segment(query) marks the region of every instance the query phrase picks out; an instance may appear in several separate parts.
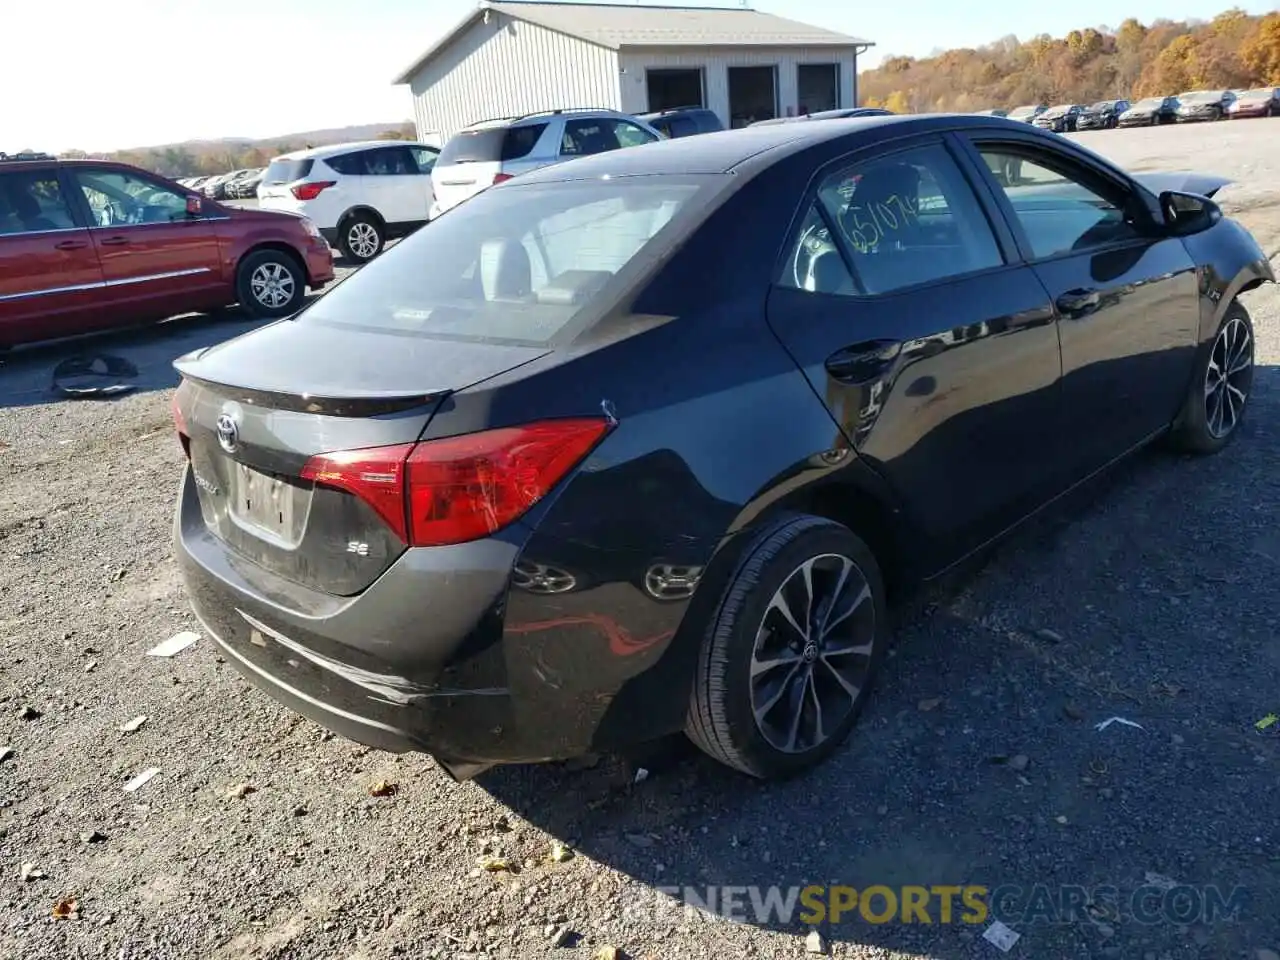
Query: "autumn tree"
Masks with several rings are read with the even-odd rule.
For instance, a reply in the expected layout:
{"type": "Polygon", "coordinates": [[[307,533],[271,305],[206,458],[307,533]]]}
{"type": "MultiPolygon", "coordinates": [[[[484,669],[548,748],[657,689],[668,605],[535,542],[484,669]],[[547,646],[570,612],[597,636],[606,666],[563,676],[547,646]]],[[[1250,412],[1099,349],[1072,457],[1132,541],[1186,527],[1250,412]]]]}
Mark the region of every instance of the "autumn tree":
{"type": "Polygon", "coordinates": [[[1039,102],[1082,103],[1147,95],[1175,95],[1188,89],[1280,85],[1280,12],[1259,18],[1234,7],[1205,22],[1157,20],[1145,25],[1130,17],[1115,30],[1083,26],[1061,38],[1040,35],[1023,42],[1010,35],[981,48],[940,51],[926,58],[889,57],[876,69],[862,72],[858,86],[866,104],[887,104],[893,96],[898,107],[905,101],[911,110],[968,110],[1014,106],[1039,102]]]}
{"type": "Polygon", "coordinates": [[[1240,59],[1253,76],[1255,80],[1265,85],[1280,85],[1280,13],[1273,13],[1265,16],[1254,32],[1245,41],[1240,50],[1240,59]]]}

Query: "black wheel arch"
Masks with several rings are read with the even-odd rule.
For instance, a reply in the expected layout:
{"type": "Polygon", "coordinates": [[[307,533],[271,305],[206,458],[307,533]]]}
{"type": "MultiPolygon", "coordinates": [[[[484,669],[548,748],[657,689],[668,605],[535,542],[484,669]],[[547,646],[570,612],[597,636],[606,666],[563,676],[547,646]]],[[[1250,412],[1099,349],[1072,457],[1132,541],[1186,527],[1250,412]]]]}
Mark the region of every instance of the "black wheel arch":
{"type": "Polygon", "coordinates": [[[265,241],[256,244],[247,250],[239,259],[236,265],[237,277],[242,264],[256,254],[264,252],[274,252],[279,253],[289,258],[299,270],[305,284],[309,285],[311,279],[308,272],[305,259],[296,249],[285,243],[277,241],[265,241]]]}
{"type": "Polygon", "coordinates": [[[337,228],[340,234],[347,224],[354,218],[358,216],[363,216],[375,221],[385,233],[386,227],[386,221],[376,208],[363,204],[356,204],[344,211],[337,221],[337,228]]]}

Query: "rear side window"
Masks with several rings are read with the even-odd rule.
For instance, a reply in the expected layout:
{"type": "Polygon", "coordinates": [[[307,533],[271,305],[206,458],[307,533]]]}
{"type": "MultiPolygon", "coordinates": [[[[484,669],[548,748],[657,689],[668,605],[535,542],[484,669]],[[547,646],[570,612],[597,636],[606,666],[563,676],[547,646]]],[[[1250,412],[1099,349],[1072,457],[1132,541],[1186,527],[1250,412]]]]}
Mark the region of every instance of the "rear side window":
{"type": "Polygon", "coordinates": [[[547,127],[547,123],[534,124],[509,128],[506,132],[502,147],[501,160],[506,161],[522,159],[531,153],[547,127]]]}
{"type": "Polygon", "coordinates": [[[263,178],[264,184],[285,184],[300,180],[308,176],[312,169],[314,161],[310,159],[276,159],[270,163],[263,178]]]}
{"type": "Polygon", "coordinates": [[[780,283],[813,292],[881,294],[1001,265],[1003,260],[990,226],[975,195],[948,151],[943,146],[929,145],[854,164],[829,175],[819,187],[817,201],[825,218],[814,211],[796,238],[780,283]],[[848,257],[848,263],[838,261],[834,254],[848,257]],[[848,275],[856,284],[856,290],[845,280],[848,275]]]}
{"type": "Polygon", "coordinates": [[[72,228],[77,226],[62,191],[56,172],[50,170],[39,172],[0,174],[0,236],[72,228]]]}
{"type": "Polygon", "coordinates": [[[698,133],[698,126],[692,118],[681,116],[672,118],[669,122],[669,131],[668,135],[672,137],[682,137],[694,135],[698,133]]]}
{"type": "Polygon", "coordinates": [[[299,316],[299,322],[333,324],[404,337],[418,336],[545,345],[593,302],[601,291],[663,232],[682,230],[685,217],[705,208],[698,196],[715,190],[722,178],[651,177],[624,187],[590,182],[540,184],[482,192],[374,260],[299,316]]]}
{"type": "Polygon", "coordinates": [[[329,157],[325,160],[326,164],[336,172],[345,176],[360,176],[366,173],[363,151],[329,157]]]}

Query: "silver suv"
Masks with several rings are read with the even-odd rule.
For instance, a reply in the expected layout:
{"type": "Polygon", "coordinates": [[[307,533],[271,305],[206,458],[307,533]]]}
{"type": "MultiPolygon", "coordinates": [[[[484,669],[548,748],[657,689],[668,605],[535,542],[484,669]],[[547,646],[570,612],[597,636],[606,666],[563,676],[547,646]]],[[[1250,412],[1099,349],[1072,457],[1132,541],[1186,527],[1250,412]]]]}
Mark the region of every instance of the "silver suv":
{"type": "Polygon", "coordinates": [[[445,145],[432,171],[434,203],[430,214],[432,218],[485,189],[524,172],[564,160],[654,142],[662,138],[658,131],[641,119],[609,109],[577,108],[534,113],[518,117],[486,120],[474,124],[454,135],[445,145]]]}

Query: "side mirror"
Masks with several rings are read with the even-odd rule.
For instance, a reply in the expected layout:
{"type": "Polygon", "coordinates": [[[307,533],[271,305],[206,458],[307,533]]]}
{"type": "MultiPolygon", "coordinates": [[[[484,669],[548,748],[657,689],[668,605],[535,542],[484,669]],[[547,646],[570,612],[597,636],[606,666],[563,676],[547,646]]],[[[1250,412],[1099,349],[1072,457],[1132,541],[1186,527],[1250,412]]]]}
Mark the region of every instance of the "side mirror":
{"type": "Polygon", "coordinates": [[[203,211],[203,203],[200,197],[192,195],[188,195],[186,199],[186,214],[190,217],[196,217],[201,215],[203,211]]]}
{"type": "Polygon", "coordinates": [[[1198,233],[1210,227],[1222,218],[1221,209],[1214,201],[1204,196],[1176,191],[1164,191],[1159,196],[1159,203],[1165,225],[1173,235],[1182,236],[1198,233]]]}

